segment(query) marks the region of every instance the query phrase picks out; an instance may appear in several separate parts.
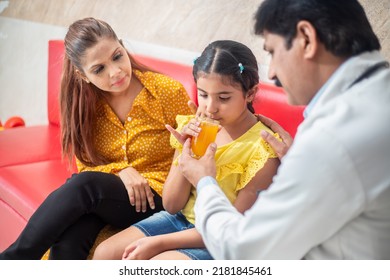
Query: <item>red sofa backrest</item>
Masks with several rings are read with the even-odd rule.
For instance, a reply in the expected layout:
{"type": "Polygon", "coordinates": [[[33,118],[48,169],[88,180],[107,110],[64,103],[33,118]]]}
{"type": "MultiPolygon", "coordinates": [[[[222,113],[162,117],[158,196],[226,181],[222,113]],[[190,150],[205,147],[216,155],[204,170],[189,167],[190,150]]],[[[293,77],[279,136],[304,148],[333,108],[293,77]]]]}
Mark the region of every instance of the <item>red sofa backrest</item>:
{"type": "Polygon", "coordinates": [[[64,51],[64,45],[63,40],[49,40],[48,51],[48,105],[47,103],[48,111],[48,118],[49,124],[55,125],[59,125],[59,99],[61,75],[62,71],[64,51]]]}
{"type": "MultiPolygon", "coordinates": [[[[282,89],[270,84],[261,83],[253,105],[257,114],[262,114],[275,120],[283,127],[294,137],[296,132],[297,127],[303,119],[303,106],[292,106],[288,105],[285,94],[282,89]]],[[[48,119],[50,124],[59,125],[59,104],[58,100],[60,88],[60,82],[63,62],[64,48],[63,40],[49,40],[49,47],[48,74],[48,119]]],[[[197,103],[197,89],[192,74],[192,66],[182,64],[141,55],[135,55],[136,59],[140,62],[148,66],[181,82],[187,91],[191,99],[197,103]]]]}
{"type": "Polygon", "coordinates": [[[136,60],[158,72],[169,76],[178,81],[180,81],[186,90],[189,96],[193,101],[197,103],[197,90],[195,82],[192,73],[192,66],[182,64],[170,61],[155,58],[137,54],[133,56],[135,56],[136,60]]]}
{"type": "Polygon", "coordinates": [[[287,103],[287,98],[285,93],[283,89],[279,87],[274,86],[273,84],[261,83],[253,103],[254,108],[256,113],[264,115],[276,121],[277,122],[294,137],[296,133],[297,128],[303,120],[303,114],[304,106],[292,106],[287,103]]]}

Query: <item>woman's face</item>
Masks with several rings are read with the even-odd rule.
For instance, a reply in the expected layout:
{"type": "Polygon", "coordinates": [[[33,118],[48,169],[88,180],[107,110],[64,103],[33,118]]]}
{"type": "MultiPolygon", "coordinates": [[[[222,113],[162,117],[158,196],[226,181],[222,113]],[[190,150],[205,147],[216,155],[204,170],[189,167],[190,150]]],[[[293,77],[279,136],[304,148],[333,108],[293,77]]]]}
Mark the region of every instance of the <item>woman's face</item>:
{"type": "Polygon", "coordinates": [[[244,97],[243,91],[239,85],[232,85],[231,81],[227,78],[217,74],[212,73],[210,74],[201,74],[197,80],[198,98],[199,107],[200,111],[206,114],[210,118],[218,120],[222,126],[232,125],[243,116],[248,113],[247,104],[252,97],[244,97]]]}
{"type": "Polygon", "coordinates": [[[110,38],[103,38],[94,46],[88,49],[87,50],[82,60],[82,68],[86,79],[100,89],[115,95],[125,92],[129,87],[132,75],[132,67],[126,49],[117,40],[110,38]]]}

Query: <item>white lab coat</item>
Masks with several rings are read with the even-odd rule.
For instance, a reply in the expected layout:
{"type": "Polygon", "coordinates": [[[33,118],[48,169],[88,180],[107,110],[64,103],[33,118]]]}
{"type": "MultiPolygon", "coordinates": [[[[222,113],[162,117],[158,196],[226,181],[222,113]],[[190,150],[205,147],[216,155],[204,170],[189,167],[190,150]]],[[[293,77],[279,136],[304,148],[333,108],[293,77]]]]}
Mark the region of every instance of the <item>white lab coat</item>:
{"type": "Polygon", "coordinates": [[[351,85],[367,68],[385,59],[377,52],[370,52],[351,58],[343,66],[344,71],[333,76],[323,93],[309,115],[300,126],[288,154],[284,157],[272,184],[269,189],[261,193],[254,206],[243,215],[237,212],[225,198],[217,185],[210,183],[199,190],[195,207],[196,227],[202,235],[207,248],[215,259],[390,259],[390,69],[381,69],[352,87],[351,85]]]}

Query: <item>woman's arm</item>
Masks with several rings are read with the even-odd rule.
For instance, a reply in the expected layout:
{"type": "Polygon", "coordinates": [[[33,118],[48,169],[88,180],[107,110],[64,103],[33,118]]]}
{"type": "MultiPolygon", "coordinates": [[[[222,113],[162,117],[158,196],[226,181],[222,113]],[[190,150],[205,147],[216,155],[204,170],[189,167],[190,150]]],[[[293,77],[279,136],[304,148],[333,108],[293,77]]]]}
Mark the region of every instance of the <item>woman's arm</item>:
{"type": "Polygon", "coordinates": [[[137,170],[129,166],[118,173],[119,176],[124,184],[129,196],[130,204],[135,207],[137,212],[147,212],[147,204],[149,203],[151,209],[155,208],[154,198],[154,194],[153,194],[148,182],[137,170]]]}
{"type": "Polygon", "coordinates": [[[137,212],[146,212],[148,203],[153,210],[155,207],[154,196],[149,185],[147,181],[137,170],[133,168],[126,162],[116,162],[98,166],[91,167],[84,165],[79,161],[77,159],[77,165],[79,172],[90,171],[102,172],[107,173],[118,175],[122,181],[128,193],[130,204],[135,207],[137,212]]]}

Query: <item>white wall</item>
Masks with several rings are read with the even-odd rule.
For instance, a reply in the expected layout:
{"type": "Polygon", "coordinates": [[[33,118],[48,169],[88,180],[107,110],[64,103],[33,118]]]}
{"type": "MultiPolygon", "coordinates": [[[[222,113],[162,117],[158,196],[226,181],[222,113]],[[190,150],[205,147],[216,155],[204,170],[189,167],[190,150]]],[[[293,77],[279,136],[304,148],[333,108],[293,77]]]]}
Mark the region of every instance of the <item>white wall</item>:
{"type": "Polygon", "coordinates": [[[0,17],[0,120],[4,124],[7,119],[15,115],[23,118],[28,126],[33,125],[47,123],[47,110],[46,106],[47,94],[47,63],[48,59],[47,50],[47,43],[50,38],[63,38],[65,32],[65,28],[54,26],[47,26],[42,24],[7,18],[0,17]]]}

